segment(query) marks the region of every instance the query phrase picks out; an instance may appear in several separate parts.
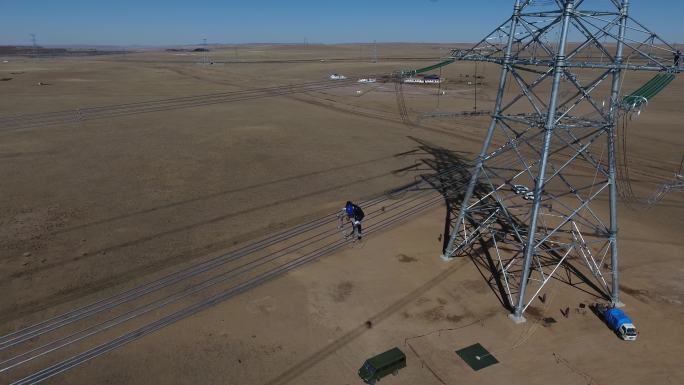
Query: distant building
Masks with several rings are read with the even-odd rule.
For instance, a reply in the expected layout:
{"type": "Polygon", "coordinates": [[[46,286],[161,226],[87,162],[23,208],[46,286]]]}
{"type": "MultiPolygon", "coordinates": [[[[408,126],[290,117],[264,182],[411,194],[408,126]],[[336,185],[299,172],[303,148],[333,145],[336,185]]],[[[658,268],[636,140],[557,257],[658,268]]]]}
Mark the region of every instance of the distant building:
{"type": "Polygon", "coordinates": [[[377,81],[377,79],[375,78],[362,78],[357,81],[359,83],[376,83],[377,81]]]}
{"type": "Polygon", "coordinates": [[[347,77],[343,75],[337,74],[332,74],[328,77],[332,80],[343,80],[347,79],[347,77]]]}
{"type": "Polygon", "coordinates": [[[438,84],[444,81],[437,75],[423,75],[417,74],[417,75],[407,78],[403,80],[404,83],[423,84],[438,84]]]}

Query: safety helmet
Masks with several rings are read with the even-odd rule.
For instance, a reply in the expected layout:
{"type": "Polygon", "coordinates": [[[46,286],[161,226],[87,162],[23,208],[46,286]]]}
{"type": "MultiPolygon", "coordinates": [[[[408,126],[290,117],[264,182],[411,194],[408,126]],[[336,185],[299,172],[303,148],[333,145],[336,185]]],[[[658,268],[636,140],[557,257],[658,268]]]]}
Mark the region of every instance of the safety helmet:
{"type": "Polygon", "coordinates": [[[353,215],[354,210],[353,205],[351,201],[347,201],[345,206],[345,210],[348,215],[353,215]]]}

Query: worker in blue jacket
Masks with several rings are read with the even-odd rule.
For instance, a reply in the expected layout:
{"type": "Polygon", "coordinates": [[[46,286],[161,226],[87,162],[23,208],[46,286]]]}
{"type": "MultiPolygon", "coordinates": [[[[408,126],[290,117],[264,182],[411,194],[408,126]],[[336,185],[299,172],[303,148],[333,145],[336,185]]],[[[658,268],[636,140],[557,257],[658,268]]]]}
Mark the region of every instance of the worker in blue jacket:
{"type": "Polygon", "coordinates": [[[352,223],[352,232],[345,236],[345,238],[354,235],[358,241],[362,239],[362,227],[361,222],[365,215],[363,211],[359,206],[355,204],[348,200],[340,216],[340,227],[342,226],[342,222],[345,217],[352,223]]]}

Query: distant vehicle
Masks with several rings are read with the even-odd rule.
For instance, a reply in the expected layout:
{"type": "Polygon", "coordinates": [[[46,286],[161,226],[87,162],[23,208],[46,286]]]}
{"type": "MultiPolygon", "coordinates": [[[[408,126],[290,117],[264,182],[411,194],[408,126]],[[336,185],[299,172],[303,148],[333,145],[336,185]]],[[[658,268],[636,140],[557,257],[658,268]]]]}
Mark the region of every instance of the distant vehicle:
{"type": "Polygon", "coordinates": [[[377,79],[375,78],[362,78],[357,81],[359,83],[376,83],[377,81],[377,79]]]}
{"type": "Polygon", "coordinates": [[[515,194],[520,195],[521,195],[524,200],[533,200],[534,198],[534,191],[532,191],[527,187],[523,185],[515,184],[517,185],[512,185],[511,189],[515,194]]]}
{"type": "Polygon", "coordinates": [[[332,80],[342,80],[347,79],[347,77],[343,75],[339,74],[332,74],[328,77],[332,80]]]}
{"type": "Polygon", "coordinates": [[[399,370],[406,367],[406,356],[401,350],[396,347],[366,360],[363,365],[358,371],[358,375],[366,384],[373,385],[382,378],[390,374],[397,375],[399,370]]]}
{"type": "Polygon", "coordinates": [[[519,195],[523,194],[529,191],[529,190],[526,186],[515,184],[517,185],[512,185],[512,191],[519,195]]]}
{"type": "Polygon", "coordinates": [[[595,309],[604,320],[609,327],[622,339],[628,341],[635,341],[638,333],[633,322],[621,309],[613,308],[603,304],[596,304],[595,309]]]}

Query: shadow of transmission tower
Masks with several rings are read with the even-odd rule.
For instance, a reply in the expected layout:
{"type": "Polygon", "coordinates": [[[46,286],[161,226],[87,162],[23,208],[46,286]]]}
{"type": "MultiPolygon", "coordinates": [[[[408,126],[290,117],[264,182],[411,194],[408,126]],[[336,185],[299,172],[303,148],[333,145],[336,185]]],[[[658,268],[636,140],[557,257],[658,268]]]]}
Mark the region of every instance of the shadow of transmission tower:
{"type": "MultiPolygon", "coordinates": [[[[522,276],[522,268],[512,263],[521,257],[522,250],[507,245],[514,232],[528,231],[524,221],[502,210],[499,204],[483,183],[476,186],[473,195],[478,201],[487,203],[480,205],[481,210],[466,217],[465,229],[460,229],[468,233],[477,234],[473,242],[463,245],[458,252],[458,256],[469,258],[502,306],[509,311],[514,311],[514,298],[520,285],[505,277],[522,276]],[[485,226],[488,231],[480,231],[485,226]],[[515,227],[510,224],[515,223],[515,227]]],[[[405,155],[419,156],[422,167],[414,166],[413,171],[420,172],[419,177],[442,195],[446,206],[443,232],[441,236],[442,249],[445,250],[461,209],[466,189],[472,175],[473,162],[465,159],[469,154],[453,151],[414,137],[408,137],[418,144],[417,149],[405,155]]],[[[598,298],[609,299],[609,294],[599,286],[570,260],[565,259],[561,273],[554,275],[554,280],[576,288],[598,298]]],[[[532,266],[533,269],[556,265],[564,256],[553,250],[553,245],[546,245],[546,250],[549,256],[540,266],[532,266]]]]}

